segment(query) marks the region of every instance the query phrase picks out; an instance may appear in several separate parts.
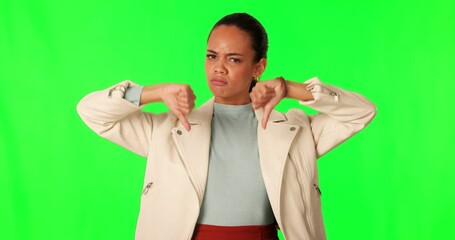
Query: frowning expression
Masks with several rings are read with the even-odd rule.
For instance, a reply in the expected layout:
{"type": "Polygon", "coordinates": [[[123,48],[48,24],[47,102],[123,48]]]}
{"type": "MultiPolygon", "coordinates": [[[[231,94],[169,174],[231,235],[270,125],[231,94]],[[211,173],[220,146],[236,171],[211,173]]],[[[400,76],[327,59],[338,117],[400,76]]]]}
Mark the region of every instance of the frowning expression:
{"type": "Polygon", "coordinates": [[[263,63],[264,59],[258,63],[254,62],[255,53],[252,47],[250,36],[244,31],[235,26],[221,25],[213,29],[208,40],[205,65],[205,70],[209,88],[215,97],[215,102],[236,105],[250,103],[249,92],[249,87],[254,76],[259,77],[263,70],[259,65],[263,63]]]}

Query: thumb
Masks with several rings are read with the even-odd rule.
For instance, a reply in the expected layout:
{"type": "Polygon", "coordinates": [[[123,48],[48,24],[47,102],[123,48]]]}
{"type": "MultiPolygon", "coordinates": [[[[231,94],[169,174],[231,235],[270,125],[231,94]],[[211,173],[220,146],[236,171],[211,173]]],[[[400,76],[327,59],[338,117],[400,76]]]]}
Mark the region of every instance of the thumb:
{"type": "Polygon", "coordinates": [[[188,132],[189,130],[190,132],[191,127],[189,122],[186,117],[183,113],[179,112],[177,115],[177,117],[182,124],[188,132]]]}
{"type": "Polygon", "coordinates": [[[266,124],[267,126],[268,119],[271,113],[272,109],[269,105],[266,105],[264,108],[264,113],[262,119],[262,125],[263,129],[266,129],[266,124]]]}

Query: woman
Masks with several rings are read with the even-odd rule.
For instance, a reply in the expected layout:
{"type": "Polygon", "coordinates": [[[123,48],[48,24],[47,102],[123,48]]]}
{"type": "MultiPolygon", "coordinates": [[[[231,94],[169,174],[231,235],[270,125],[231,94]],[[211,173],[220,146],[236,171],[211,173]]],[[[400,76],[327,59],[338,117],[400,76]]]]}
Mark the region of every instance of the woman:
{"type": "Polygon", "coordinates": [[[302,83],[279,77],[271,80],[257,81],[265,69],[268,44],[267,35],[261,24],[253,17],[245,13],[234,13],[224,17],[216,23],[209,35],[205,66],[207,82],[213,97],[198,108],[194,108],[195,95],[188,84],[157,84],[150,86],[141,86],[129,80],[125,80],[105,89],[93,92],[83,97],[77,106],[77,111],[84,122],[100,136],[118,144],[133,152],[147,158],[147,162],[135,240],[185,239],[204,240],[210,239],[221,240],[233,239],[266,240],[278,239],[276,229],[281,229],[286,240],[325,239],[325,232],[322,219],[316,159],[364,128],[376,115],[376,106],[359,94],[323,83],[316,76],[302,83]],[[272,109],[284,98],[291,98],[318,111],[316,115],[307,115],[300,109],[291,109],[285,113],[278,112],[272,109]],[[171,111],[160,114],[141,111],[144,104],[162,101],[171,111]]]}

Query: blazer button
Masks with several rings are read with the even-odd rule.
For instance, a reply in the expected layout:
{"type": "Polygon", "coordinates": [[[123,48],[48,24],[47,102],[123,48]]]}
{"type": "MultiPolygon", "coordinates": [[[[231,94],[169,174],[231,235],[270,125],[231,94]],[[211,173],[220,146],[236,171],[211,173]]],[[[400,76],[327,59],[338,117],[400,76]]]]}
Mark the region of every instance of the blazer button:
{"type": "Polygon", "coordinates": [[[177,134],[180,135],[182,135],[182,131],[181,130],[177,130],[177,134]]]}
{"type": "Polygon", "coordinates": [[[295,127],[291,127],[290,130],[291,131],[295,131],[297,129],[295,127]]]}

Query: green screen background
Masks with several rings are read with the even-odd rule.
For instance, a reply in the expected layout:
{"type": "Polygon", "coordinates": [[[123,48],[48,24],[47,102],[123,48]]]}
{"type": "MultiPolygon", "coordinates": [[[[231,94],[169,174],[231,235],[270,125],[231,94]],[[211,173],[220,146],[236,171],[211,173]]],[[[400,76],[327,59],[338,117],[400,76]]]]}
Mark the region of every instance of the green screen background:
{"type": "MultiPolygon", "coordinates": [[[[114,2],[110,1],[2,0],[0,4],[0,188],[0,239],[133,239],[146,161],[141,157],[99,137],[82,122],[76,111],[77,101],[90,92],[106,88],[126,79],[145,85],[166,82],[189,83],[197,96],[196,105],[200,107],[211,95],[205,81],[204,64],[207,35],[215,22],[228,13],[246,11],[261,20],[269,35],[268,65],[261,81],[282,75],[287,79],[302,82],[317,75],[323,82],[361,93],[377,105],[378,113],[371,125],[320,159],[319,166],[324,216],[328,239],[455,239],[454,142],[454,101],[455,5],[453,1],[310,1],[130,1],[114,2]]],[[[283,112],[294,106],[315,113],[292,100],[284,100],[276,109],[283,112]]],[[[146,111],[160,112],[167,111],[163,104],[155,103],[144,107],[146,111]]]]}

